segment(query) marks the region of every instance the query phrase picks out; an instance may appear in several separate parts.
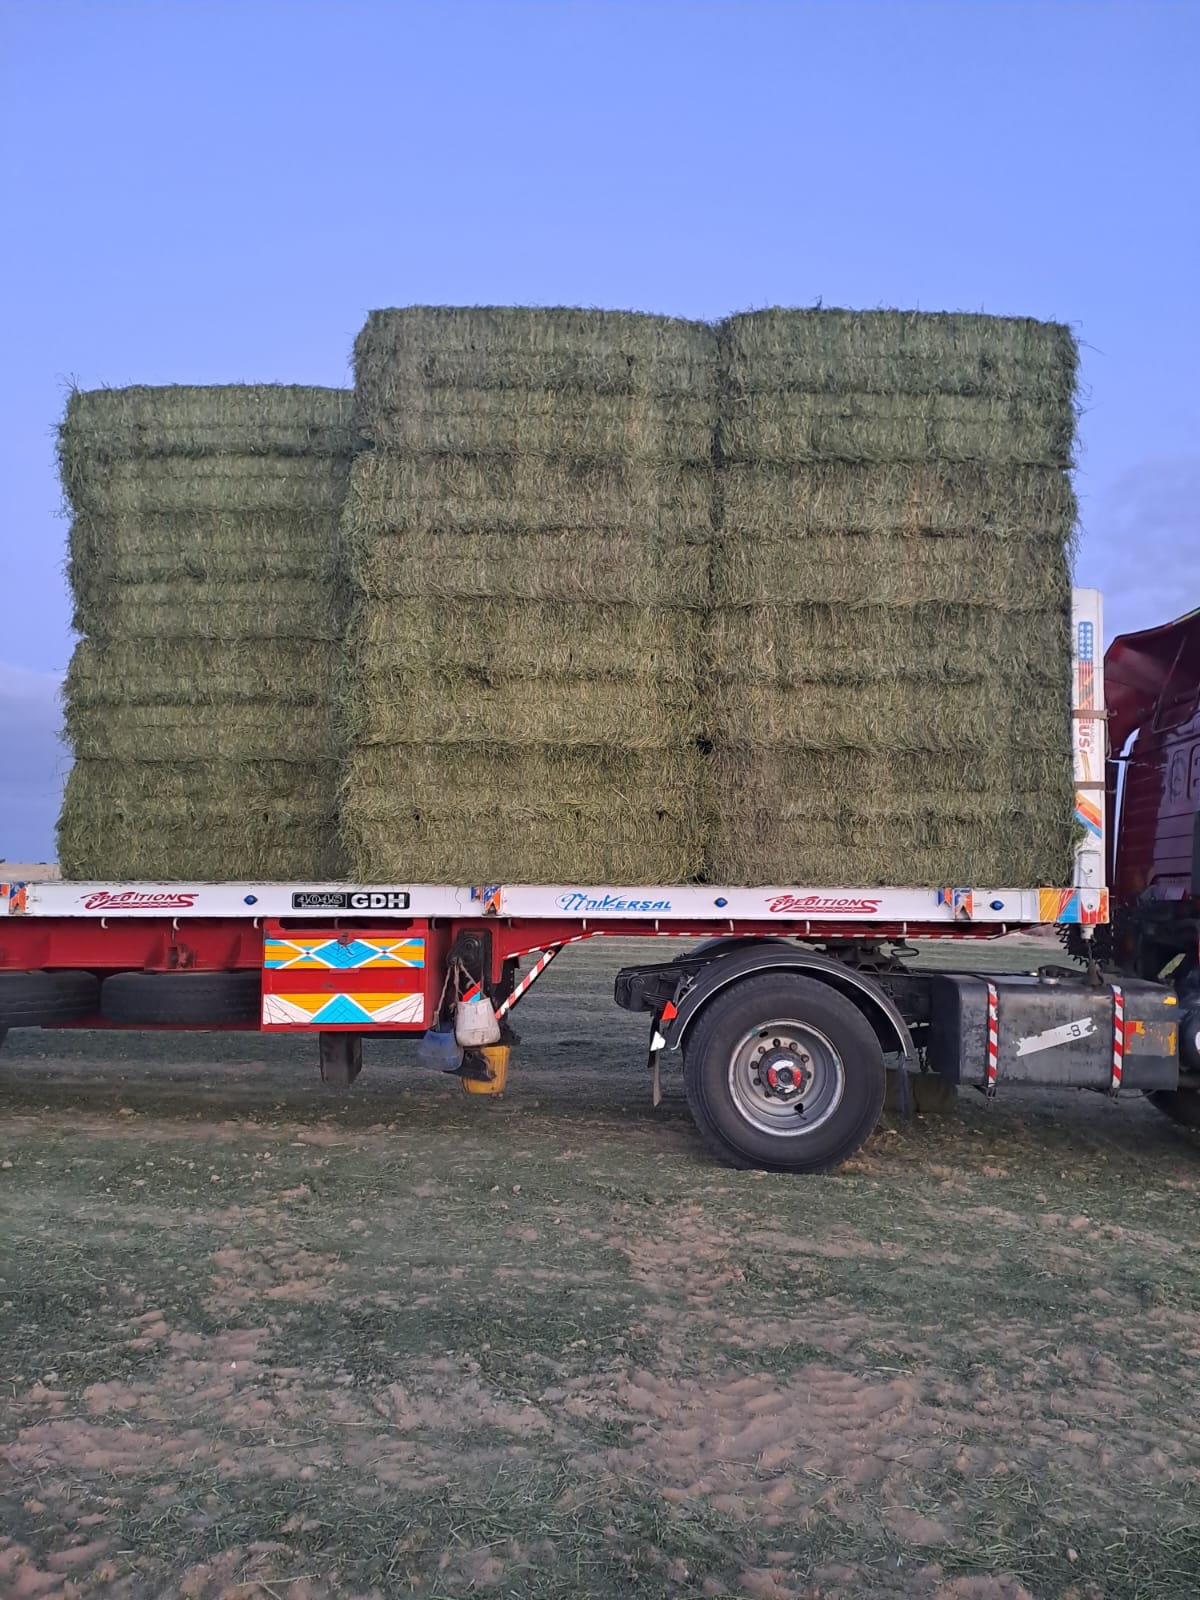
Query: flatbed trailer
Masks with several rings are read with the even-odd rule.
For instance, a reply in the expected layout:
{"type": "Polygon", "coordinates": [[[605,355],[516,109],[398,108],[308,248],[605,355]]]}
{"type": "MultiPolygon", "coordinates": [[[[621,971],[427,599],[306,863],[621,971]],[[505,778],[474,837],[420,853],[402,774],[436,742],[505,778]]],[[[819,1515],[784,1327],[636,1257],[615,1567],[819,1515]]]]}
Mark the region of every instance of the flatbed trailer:
{"type": "Polygon", "coordinates": [[[690,938],[700,942],[684,955],[623,969],[615,977],[616,1002],[649,1017],[648,1062],[656,1095],[661,1053],[681,1050],[689,1106],[710,1148],[732,1164],[801,1172],[827,1169],[846,1159],[869,1135],[881,1111],[889,1060],[901,1076],[923,1071],[991,1095],[1013,1085],[1042,1084],[1152,1093],[1187,1121],[1200,1087],[1200,997],[1193,988],[1186,936],[1170,976],[1101,963],[1095,936],[1109,924],[1103,682],[1098,666],[1099,595],[1076,592],[1075,753],[1080,844],[1072,887],[931,889],[786,886],[425,885],[320,883],[13,883],[0,892],[0,1027],[241,1029],[317,1034],[322,1078],[347,1089],[360,1072],[362,1038],[379,1033],[412,1035],[477,1093],[503,1086],[517,1005],[564,947],[587,938],[690,938]],[[1051,922],[1065,929],[1082,966],[1047,965],[1030,974],[924,971],[907,964],[912,939],[988,939],[1051,922]]]}

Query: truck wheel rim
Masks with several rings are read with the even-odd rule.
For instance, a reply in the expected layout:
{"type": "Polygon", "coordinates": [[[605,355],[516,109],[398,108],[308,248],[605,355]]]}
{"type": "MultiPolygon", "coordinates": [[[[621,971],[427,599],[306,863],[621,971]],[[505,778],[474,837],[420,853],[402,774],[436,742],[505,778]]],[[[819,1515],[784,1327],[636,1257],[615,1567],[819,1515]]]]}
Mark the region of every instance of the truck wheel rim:
{"type": "Polygon", "coordinates": [[[841,1056],[827,1036],[809,1025],[789,1018],[766,1022],[745,1035],[732,1052],[727,1076],[731,1098],[740,1116],[755,1129],[773,1136],[800,1137],[814,1132],[832,1116],[840,1104],[845,1090],[845,1071],[841,1056]]]}

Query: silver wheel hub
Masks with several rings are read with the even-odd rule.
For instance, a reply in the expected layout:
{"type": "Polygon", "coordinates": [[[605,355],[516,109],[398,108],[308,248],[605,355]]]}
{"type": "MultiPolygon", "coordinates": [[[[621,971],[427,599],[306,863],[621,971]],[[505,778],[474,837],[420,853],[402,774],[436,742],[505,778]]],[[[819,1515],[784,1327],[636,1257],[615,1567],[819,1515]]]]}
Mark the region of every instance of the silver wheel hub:
{"type": "Polygon", "coordinates": [[[811,1133],[831,1117],[841,1102],[845,1087],[845,1072],[841,1056],[831,1041],[816,1028],[792,1018],[764,1023],[743,1037],[732,1051],[729,1066],[729,1087],[733,1104],[744,1120],[760,1132],[791,1137],[811,1133]]]}

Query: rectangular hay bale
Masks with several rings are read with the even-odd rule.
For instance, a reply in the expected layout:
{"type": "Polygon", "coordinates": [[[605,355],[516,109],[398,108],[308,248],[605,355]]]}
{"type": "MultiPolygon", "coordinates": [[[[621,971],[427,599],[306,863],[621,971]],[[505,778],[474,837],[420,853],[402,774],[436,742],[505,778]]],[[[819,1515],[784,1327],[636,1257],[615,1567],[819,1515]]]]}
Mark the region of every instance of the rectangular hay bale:
{"type": "Polygon", "coordinates": [[[1073,402],[1078,357],[1069,327],[1033,319],[975,314],[781,307],[731,316],[721,324],[722,369],[726,384],[736,392],[864,393],[923,396],[935,393],[1024,401],[1030,399],[1065,408],[1073,402]]]}
{"type": "Polygon", "coordinates": [[[719,432],[721,454],[728,460],[778,465],[809,461],[888,462],[958,462],[1069,468],[1073,463],[1074,414],[1050,402],[1018,401],[971,395],[872,393],[809,394],[778,391],[730,397],[721,417],[719,432]]]}
{"type": "Polygon", "coordinates": [[[335,880],[346,872],[336,824],[337,764],[217,760],[179,765],[133,760],[101,761],[78,759],[68,775],[58,830],[58,858],[65,878],[217,881],[286,879],[335,880]]]}
{"type": "Polygon", "coordinates": [[[353,393],[348,390],[306,385],[134,386],[71,392],[61,433],[65,476],[69,480],[77,468],[86,473],[103,460],[236,455],[289,456],[350,456],[356,447],[353,426],[353,393]]]}
{"type": "Polygon", "coordinates": [[[694,880],[703,867],[703,809],[695,803],[701,768],[695,750],[641,753],[625,750],[518,748],[498,744],[493,747],[375,745],[351,749],[341,812],[343,834],[351,868],[357,881],[428,881],[471,884],[502,882],[585,883],[681,883],[694,880]],[[649,864],[658,870],[648,876],[639,870],[649,864]]]}

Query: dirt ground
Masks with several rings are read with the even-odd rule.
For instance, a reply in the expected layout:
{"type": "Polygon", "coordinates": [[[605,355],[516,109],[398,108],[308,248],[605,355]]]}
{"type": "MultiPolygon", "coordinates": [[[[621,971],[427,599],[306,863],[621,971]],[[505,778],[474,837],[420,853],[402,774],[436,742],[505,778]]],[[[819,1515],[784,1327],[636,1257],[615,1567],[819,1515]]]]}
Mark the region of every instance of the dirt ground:
{"type": "Polygon", "coordinates": [[[831,1178],[794,1179],[721,1169],[701,1151],[673,1071],[660,1110],[650,1108],[643,1022],[612,1007],[611,972],[646,949],[599,942],[567,951],[517,1014],[523,1038],[503,1100],[480,1101],[413,1065],[411,1044],[370,1043],[361,1086],[344,1101],[322,1093],[312,1042],[240,1037],[13,1033],[0,1056],[0,1600],[155,1597],[172,1600],[319,1600],[357,1596],[747,1596],[751,1599],[1114,1600],[1200,1596],[1200,1274],[1196,1251],[1200,1142],[1141,1102],[1113,1105],[1097,1095],[1015,1095],[991,1107],[967,1091],[952,1117],[887,1118],[861,1156],[831,1178]]]}

